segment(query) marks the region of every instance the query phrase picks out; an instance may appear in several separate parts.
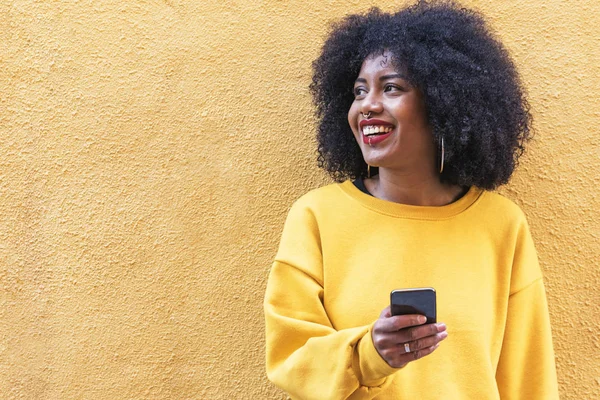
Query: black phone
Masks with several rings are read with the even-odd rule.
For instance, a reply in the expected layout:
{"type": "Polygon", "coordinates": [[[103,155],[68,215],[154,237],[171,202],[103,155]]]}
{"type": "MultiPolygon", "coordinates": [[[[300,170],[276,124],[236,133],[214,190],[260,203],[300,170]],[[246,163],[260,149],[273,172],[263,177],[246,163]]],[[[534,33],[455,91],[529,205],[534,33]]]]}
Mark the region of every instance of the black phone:
{"type": "Polygon", "coordinates": [[[426,323],[436,323],[436,289],[430,288],[417,288],[393,290],[390,295],[391,299],[391,312],[392,316],[398,315],[419,314],[426,316],[427,321],[426,323]]]}

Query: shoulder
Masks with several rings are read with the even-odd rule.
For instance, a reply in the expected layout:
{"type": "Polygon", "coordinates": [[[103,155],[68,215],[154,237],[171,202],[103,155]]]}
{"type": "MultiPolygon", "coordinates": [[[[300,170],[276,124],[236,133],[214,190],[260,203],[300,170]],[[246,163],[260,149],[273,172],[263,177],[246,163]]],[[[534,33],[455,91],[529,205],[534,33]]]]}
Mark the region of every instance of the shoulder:
{"type": "Polygon", "coordinates": [[[485,212],[495,216],[500,219],[505,221],[509,221],[513,223],[526,223],[526,217],[523,211],[515,202],[501,194],[496,192],[486,191],[481,198],[479,204],[480,208],[485,212]]]}
{"type": "Polygon", "coordinates": [[[296,203],[302,203],[306,202],[309,203],[325,201],[339,196],[343,194],[343,191],[341,190],[341,186],[347,184],[348,181],[343,183],[334,183],[330,184],[311,190],[297,199],[296,203]]]}
{"type": "Polygon", "coordinates": [[[508,198],[496,192],[486,192],[481,201],[481,213],[476,216],[477,223],[481,224],[489,235],[491,244],[498,255],[498,260],[506,260],[502,263],[510,278],[510,285],[509,294],[515,293],[523,289],[542,276],[533,239],[530,230],[525,214],[517,204],[508,198]]]}
{"type": "Polygon", "coordinates": [[[351,202],[348,196],[342,188],[342,185],[353,184],[348,182],[339,184],[340,183],[331,184],[311,190],[296,200],[291,206],[286,219],[286,225],[293,226],[301,225],[310,227],[315,231],[320,224],[328,224],[335,216],[340,214],[340,211],[352,207],[351,202]]]}
{"type": "MultiPolygon", "coordinates": [[[[341,196],[344,196],[343,191],[339,188],[340,184],[331,184],[310,191],[299,198],[293,203],[288,213],[283,230],[278,253],[276,259],[291,265],[305,265],[307,258],[313,261],[321,258],[321,229],[328,214],[333,214],[334,204],[339,201],[341,196]]],[[[319,274],[313,271],[314,276],[319,274]]],[[[311,266],[314,262],[308,262],[311,266]]]]}
{"type": "Polygon", "coordinates": [[[341,186],[348,183],[334,183],[314,189],[303,195],[294,202],[290,210],[303,209],[310,209],[317,210],[323,208],[327,208],[332,206],[339,202],[341,198],[345,196],[341,186]]]}
{"type": "Polygon", "coordinates": [[[504,246],[513,247],[524,238],[522,237],[529,235],[529,228],[526,216],[522,209],[512,200],[497,192],[485,191],[474,205],[471,210],[465,214],[463,222],[473,227],[478,227],[484,232],[498,242],[502,242],[504,246]]]}

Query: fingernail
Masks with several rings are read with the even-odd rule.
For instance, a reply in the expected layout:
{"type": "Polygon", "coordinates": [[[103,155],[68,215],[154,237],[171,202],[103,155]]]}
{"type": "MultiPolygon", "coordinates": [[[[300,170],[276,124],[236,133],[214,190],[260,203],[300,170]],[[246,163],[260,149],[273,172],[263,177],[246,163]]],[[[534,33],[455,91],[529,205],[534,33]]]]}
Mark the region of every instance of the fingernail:
{"type": "Polygon", "coordinates": [[[419,323],[423,324],[424,323],[428,320],[427,319],[425,316],[419,316],[418,319],[419,323]]]}
{"type": "Polygon", "coordinates": [[[443,340],[444,339],[448,336],[448,333],[445,331],[440,334],[440,338],[443,340]]]}
{"type": "Polygon", "coordinates": [[[446,330],[447,328],[445,324],[444,323],[441,323],[437,324],[437,326],[438,332],[442,332],[446,330]]]}

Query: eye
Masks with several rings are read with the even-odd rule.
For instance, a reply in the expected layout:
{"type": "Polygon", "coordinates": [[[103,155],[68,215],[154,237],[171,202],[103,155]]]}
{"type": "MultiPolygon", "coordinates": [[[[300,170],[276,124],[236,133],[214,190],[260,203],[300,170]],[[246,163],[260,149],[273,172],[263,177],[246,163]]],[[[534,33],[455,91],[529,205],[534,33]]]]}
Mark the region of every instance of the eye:
{"type": "Polygon", "coordinates": [[[366,89],[363,87],[359,86],[359,87],[354,88],[353,92],[356,99],[357,98],[364,97],[367,93],[366,89]]]}
{"type": "Polygon", "coordinates": [[[384,88],[384,91],[387,92],[392,92],[403,91],[403,90],[400,86],[393,84],[386,84],[384,88]]]}

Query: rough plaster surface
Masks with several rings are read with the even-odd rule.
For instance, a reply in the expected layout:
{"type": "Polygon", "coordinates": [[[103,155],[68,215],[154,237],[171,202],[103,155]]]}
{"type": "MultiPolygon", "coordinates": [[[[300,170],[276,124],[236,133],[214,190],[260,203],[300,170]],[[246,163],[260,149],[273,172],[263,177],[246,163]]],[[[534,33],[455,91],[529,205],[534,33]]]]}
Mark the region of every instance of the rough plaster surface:
{"type": "MultiPolygon", "coordinates": [[[[264,374],[262,295],[287,209],[297,196],[328,181],[315,167],[312,112],[307,90],[311,60],[317,55],[329,20],[370,7],[371,1],[246,1],[224,2],[210,1],[63,1],[4,1],[0,3],[0,232],[0,392],[3,398],[44,399],[90,398],[103,399],[275,399],[286,397],[268,383],[264,374]]],[[[464,1],[483,10],[516,58],[531,95],[538,135],[512,184],[501,191],[519,203],[528,216],[545,273],[554,332],[562,399],[600,399],[600,311],[598,257],[600,250],[599,148],[600,38],[600,4],[596,0],[511,2],[464,1]]],[[[379,6],[390,10],[398,2],[380,1],[379,6]]]]}

